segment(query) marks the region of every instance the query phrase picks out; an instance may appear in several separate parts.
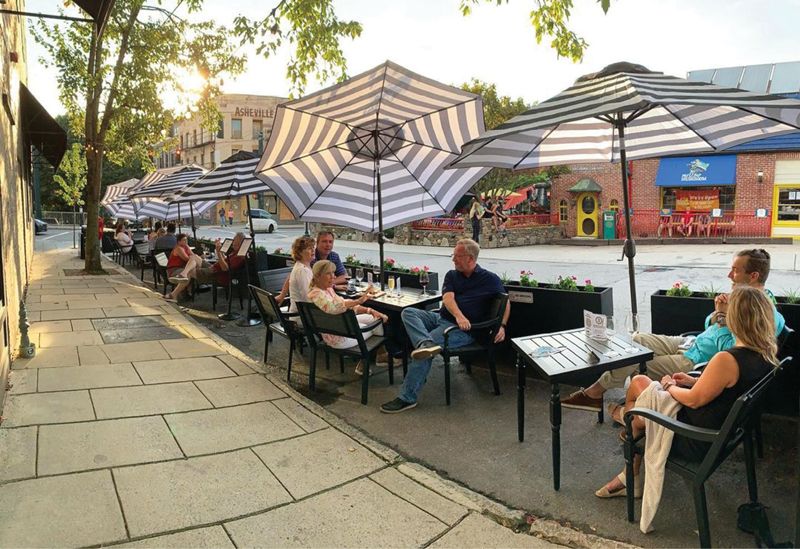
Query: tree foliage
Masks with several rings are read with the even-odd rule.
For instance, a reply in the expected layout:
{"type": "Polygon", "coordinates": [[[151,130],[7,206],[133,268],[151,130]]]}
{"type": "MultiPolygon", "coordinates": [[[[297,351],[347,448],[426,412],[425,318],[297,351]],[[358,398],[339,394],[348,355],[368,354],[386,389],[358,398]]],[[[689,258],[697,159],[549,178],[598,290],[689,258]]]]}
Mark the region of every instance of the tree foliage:
{"type": "Polygon", "coordinates": [[[87,170],[86,161],[83,148],[79,143],[73,143],[66,152],[53,179],[59,188],[55,192],[63,202],[69,207],[80,206],[84,205],[83,195],[83,191],[86,184],[86,174],[87,170]]]}
{"type": "MultiPolygon", "coordinates": [[[[575,62],[580,62],[588,45],[586,41],[567,27],[573,6],[573,0],[535,0],[535,6],[530,13],[530,18],[538,44],[546,37],[551,37],[550,46],[555,49],[559,57],[566,57],[575,62]]],[[[510,0],[461,0],[460,9],[463,15],[470,15],[473,6],[482,3],[488,3],[498,5],[508,2],[510,0]]],[[[611,0],[595,0],[606,14],[610,6],[611,0]]]]}
{"type": "Polygon", "coordinates": [[[356,39],[362,33],[362,26],[357,21],[341,21],[336,16],[332,0],[281,0],[262,20],[254,20],[247,16],[235,17],[234,30],[244,43],[255,45],[257,53],[269,58],[287,44],[294,48],[285,73],[292,86],[291,95],[302,95],[307,83],[307,76],[313,73],[317,81],[324,82],[332,78],[342,81],[346,76],[346,60],[339,44],[342,38],[356,39]]]}

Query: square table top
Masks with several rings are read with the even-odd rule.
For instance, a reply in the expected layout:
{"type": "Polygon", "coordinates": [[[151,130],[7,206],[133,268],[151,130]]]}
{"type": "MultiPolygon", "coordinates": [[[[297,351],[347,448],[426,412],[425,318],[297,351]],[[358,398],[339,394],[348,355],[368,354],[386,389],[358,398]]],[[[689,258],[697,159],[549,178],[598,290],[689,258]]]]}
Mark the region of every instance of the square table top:
{"type": "Polygon", "coordinates": [[[653,351],[633,342],[627,341],[616,334],[609,336],[607,340],[595,340],[588,337],[584,328],[579,328],[566,331],[513,338],[512,345],[522,359],[537,370],[542,376],[553,383],[573,381],[592,373],[596,373],[598,377],[602,372],[647,361],[653,358],[653,351]],[[547,356],[534,356],[535,349],[546,346],[562,349],[561,351],[547,356]],[[594,358],[589,351],[595,352],[594,358]]]}
{"type": "Polygon", "coordinates": [[[422,295],[421,290],[413,289],[404,289],[400,297],[389,296],[388,293],[378,298],[370,298],[368,301],[369,305],[374,307],[400,311],[405,308],[412,307],[420,308],[438,302],[442,299],[441,293],[437,292],[428,291],[426,295],[422,295]]]}

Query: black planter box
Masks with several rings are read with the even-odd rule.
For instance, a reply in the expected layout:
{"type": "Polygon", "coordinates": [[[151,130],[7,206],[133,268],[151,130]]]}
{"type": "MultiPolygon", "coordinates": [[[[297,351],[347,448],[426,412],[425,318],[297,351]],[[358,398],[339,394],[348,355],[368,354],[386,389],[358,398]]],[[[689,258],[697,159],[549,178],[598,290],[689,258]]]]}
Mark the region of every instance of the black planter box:
{"type": "Polygon", "coordinates": [[[714,309],[714,299],[708,297],[702,293],[693,293],[691,297],[666,296],[666,290],[659,290],[651,295],[651,334],[678,335],[686,332],[704,330],[705,319],[714,309]]]}
{"type": "Polygon", "coordinates": [[[289,267],[293,265],[293,261],[290,256],[278,255],[268,253],[264,252],[266,256],[265,261],[267,266],[264,268],[259,267],[259,270],[265,270],[282,268],[289,267]]]}
{"type": "MultiPolygon", "coordinates": [[[[389,270],[384,272],[384,281],[385,283],[389,276],[400,277],[402,288],[406,288],[421,289],[422,287],[419,282],[419,273],[411,273],[389,270]]],[[[355,269],[360,268],[364,269],[364,276],[366,281],[368,272],[374,272],[372,266],[367,266],[345,263],[345,267],[351,276],[355,276],[355,269]]],[[[426,289],[431,292],[439,290],[439,280],[437,272],[429,271],[429,282],[426,289]]]]}
{"type": "MultiPolygon", "coordinates": [[[[714,309],[714,300],[701,293],[694,294],[690,297],[666,296],[666,290],[660,290],[651,296],[651,316],[652,334],[677,335],[690,331],[703,331],[705,319],[714,309]]],[[[766,400],[766,411],[781,415],[798,416],[800,412],[798,400],[800,396],[800,338],[796,332],[793,339],[788,341],[781,355],[795,357],[794,363],[789,365],[783,383],[775,386],[766,400]]],[[[786,303],[786,298],[777,295],[777,309],[783,315],[787,326],[796,330],[800,325],[800,304],[786,303]]]]}
{"type": "Polygon", "coordinates": [[[562,290],[547,284],[541,284],[537,287],[528,287],[508,282],[505,286],[512,303],[507,333],[509,338],[559,331],[583,327],[584,323],[583,311],[587,310],[598,314],[613,315],[613,289],[609,287],[596,287],[594,292],[562,290]]]}

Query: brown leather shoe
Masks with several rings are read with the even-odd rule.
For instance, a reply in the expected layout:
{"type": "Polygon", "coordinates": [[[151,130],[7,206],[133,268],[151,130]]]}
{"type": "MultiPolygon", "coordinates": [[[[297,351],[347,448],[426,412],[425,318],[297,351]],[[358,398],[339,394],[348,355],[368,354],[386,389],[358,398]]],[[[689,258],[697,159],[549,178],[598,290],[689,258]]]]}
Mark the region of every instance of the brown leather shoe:
{"type": "Polygon", "coordinates": [[[562,407],[587,411],[594,412],[602,412],[603,398],[593,398],[586,395],[583,389],[582,389],[573,393],[568,397],[562,400],[561,403],[562,407]]]}
{"type": "Polygon", "coordinates": [[[376,365],[388,365],[388,361],[389,355],[385,348],[382,348],[376,355],[375,361],[376,365]]]}

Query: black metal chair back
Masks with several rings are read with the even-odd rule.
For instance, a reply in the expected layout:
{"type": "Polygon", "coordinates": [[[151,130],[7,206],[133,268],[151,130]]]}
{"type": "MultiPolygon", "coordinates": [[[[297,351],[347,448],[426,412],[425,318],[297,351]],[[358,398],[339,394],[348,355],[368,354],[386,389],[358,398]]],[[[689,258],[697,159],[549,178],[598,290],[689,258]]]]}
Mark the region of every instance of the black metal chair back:
{"type": "Polygon", "coordinates": [[[290,266],[285,268],[281,268],[259,271],[257,275],[257,279],[259,287],[270,292],[277,293],[281,291],[286,280],[291,273],[292,269],[290,266]]]}
{"type": "Polygon", "coordinates": [[[272,293],[250,284],[249,288],[255,301],[261,315],[264,320],[265,324],[278,323],[283,326],[285,322],[284,316],[281,311],[272,293]]]}
{"type": "Polygon", "coordinates": [[[307,316],[311,327],[316,333],[323,334],[323,333],[353,339],[357,341],[358,345],[362,352],[366,352],[365,341],[355,314],[352,310],[348,310],[341,314],[331,314],[319,309],[316,305],[309,303],[298,303],[298,309],[303,308],[306,310],[306,315],[303,319],[304,324],[307,316]]]}

